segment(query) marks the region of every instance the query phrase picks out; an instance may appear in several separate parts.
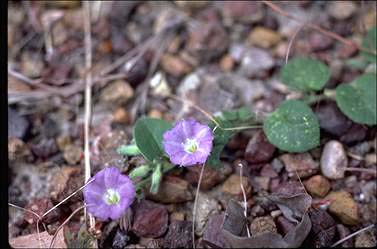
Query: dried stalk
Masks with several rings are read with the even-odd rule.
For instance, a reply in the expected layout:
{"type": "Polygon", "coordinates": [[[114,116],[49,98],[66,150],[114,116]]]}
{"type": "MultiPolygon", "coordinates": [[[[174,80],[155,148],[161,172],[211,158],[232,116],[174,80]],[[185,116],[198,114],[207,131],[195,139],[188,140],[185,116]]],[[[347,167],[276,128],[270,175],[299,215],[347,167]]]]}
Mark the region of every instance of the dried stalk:
{"type": "MultiPolygon", "coordinates": [[[[84,149],[85,171],[85,182],[87,182],[91,176],[90,155],[89,138],[90,132],[91,110],[91,101],[92,79],[92,75],[91,71],[92,65],[92,46],[91,33],[90,4],[88,0],[83,2],[84,21],[85,41],[85,61],[86,73],[85,82],[86,80],[85,89],[85,113],[84,136],[84,149]]],[[[94,229],[95,224],[95,220],[93,216],[89,214],[89,225],[91,229],[94,229]]],[[[86,207],[83,212],[86,214],[86,207]]]]}
{"type": "Polygon", "coordinates": [[[202,166],[200,173],[200,174],[196,191],[194,205],[193,209],[192,226],[192,238],[193,248],[195,249],[195,224],[197,208],[197,203],[198,203],[200,187],[202,180],[203,175],[205,166],[205,162],[202,166]]]}

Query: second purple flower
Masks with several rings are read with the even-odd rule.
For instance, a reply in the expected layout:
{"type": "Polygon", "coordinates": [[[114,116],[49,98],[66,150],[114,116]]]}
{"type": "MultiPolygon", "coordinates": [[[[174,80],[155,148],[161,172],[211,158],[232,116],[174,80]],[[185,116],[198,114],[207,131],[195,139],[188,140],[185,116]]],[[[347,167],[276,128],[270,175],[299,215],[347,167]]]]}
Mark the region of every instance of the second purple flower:
{"type": "Polygon", "coordinates": [[[163,136],[163,144],[165,152],[167,153],[172,163],[182,166],[191,166],[196,164],[200,164],[204,163],[207,159],[212,149],[213,135],[211,129],[207,125],[203,125],[198,122],[194,120],[190,119],[191,120],[183,120],[176,123],[174,127],[170,130],[166,131],[163,136]]]}

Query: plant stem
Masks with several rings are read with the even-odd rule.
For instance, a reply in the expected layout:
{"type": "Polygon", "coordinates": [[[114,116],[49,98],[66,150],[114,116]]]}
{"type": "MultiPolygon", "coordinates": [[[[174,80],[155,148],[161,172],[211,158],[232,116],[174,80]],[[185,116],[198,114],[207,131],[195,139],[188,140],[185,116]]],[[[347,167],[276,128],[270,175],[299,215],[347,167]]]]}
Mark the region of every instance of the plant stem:
{"type": "Polygon", "coordinates": [[[205,163],[202,166],[200,173],[197,187],[195,197],[194,205],[193,209],[192,226],[192,238],[193,248],[195,249],[195,222],[197,207],[197,205],[199,197],[200,185],[202,181],[203,173],[204,173],[205,163]]]}
{"type": "Polygon", "coordinates": [[[344,169],[346,171],[361,172],[373,174],[377,174],[377,170],[375,169],[360,168],[352,167],[348,167],[344,169]]]}

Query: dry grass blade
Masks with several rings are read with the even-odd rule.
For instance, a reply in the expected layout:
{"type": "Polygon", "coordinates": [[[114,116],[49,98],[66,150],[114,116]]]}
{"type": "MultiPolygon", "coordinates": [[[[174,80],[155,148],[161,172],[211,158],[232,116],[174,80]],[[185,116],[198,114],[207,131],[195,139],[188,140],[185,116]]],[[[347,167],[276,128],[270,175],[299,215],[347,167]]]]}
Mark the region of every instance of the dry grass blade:
{"type": "MultiPolygon", "coordinates": [[[[91,71],[92,65],[92,44],[91,35],[90,2],[85,0],[83,4],[84,19],[85,41],[85,66],[87,71],[85,79],[86,82],[85,87],[85,114],[84,137],[84,150],[85,172],[85,182],[87,182],[91,175],[90,157],[89,136],[90,132],[89,131],[90,127],[91,115],[91,102],[92,80],[92,75],[91,71]]],[[[89,214],[89,224],[91,229],[94,229],[95,223],[94,217],[89,214]]],[[[85,213],[86,215],[86,208],[85,213]]]]}
{"type": "MultiPolygon", "coordinates": [[[[240,168],[240,186],[242,191],[244,204],[244,214],[246,221],[247,219],[247,199],[245,190],[243,184],[242,180],[243,178],[243,165],[244,164],[240,163],[238,165],[240,168]]],[[[249,227],[247,223],[246,224],[246,228],[248,237],[251,237],[249,227]]]]}
{"type": "Polygon", "coordinates": [[[335,247],[335,246],[339,245],[349,239],[357,235],[358,234],[367,230],[374,227],[375,225],[376,224],[372,224],[368,226],[353,233],[347,236],[333,244],[331,247],[335,247]]]}
{"type": "Polygon", "coordinates": [[[193,210],[192,227],[192,238],[193,248],[195,249],[195,223],[197,208],[198,198],[199,200],[200,185],[202,181],[203,173],[204,173],[205,163],[202,166],[200,173],[200,174],[196,191],[194,205],[193,210]]]}
{"type": "MultiPolygon", "coordinates": [[[[36,225],[38,238],[39,246],[41,249],[42,247],[41,242],[42,240],[40,236],[39,225],[39,221],[42,219],[43,215],[42,217],[40,216],[35,212],[31,210],[26,209],[18,206],[11,203],[8,203],[8,205],[13,207],[30,213],[34,215],[38,218],[37,221],[36,225]]],[[[47,230],[45,225],[46,224],[42,223],[45,229],[46,230],[47,230]]]]}

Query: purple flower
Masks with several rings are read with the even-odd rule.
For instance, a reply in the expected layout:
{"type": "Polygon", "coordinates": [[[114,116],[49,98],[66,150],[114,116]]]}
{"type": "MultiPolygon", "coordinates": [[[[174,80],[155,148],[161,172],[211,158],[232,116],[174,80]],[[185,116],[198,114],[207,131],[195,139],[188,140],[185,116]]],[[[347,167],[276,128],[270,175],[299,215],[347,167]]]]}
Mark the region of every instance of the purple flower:
{"type": "Polygon", "coordinates": [[[121,174],[118,168],[114,167],[107,167],[99,172],[90,179],[95,179],[87,185],[83,191],[85,202],[88,206],[88,212],[99,219],[105,222],[109,218],[114,220],[120,218],[132,203],[135,196],[135,187],[132,181],[126,176],[121,174]]]}
{"type": "Polygon", "coordinates": [[[167,153],[172,163],[182,166],[189,166],[197,164],[201,164],[206,161],[212,149],[213,135],[211,129],[207,125],[203,125],[198,122],[194,120],[190,119],[191,120],[183,120],[176,123],[174,127],[170,130],[166,131],[163,136],[163,144],[165,152],[167,153]]]}

